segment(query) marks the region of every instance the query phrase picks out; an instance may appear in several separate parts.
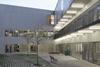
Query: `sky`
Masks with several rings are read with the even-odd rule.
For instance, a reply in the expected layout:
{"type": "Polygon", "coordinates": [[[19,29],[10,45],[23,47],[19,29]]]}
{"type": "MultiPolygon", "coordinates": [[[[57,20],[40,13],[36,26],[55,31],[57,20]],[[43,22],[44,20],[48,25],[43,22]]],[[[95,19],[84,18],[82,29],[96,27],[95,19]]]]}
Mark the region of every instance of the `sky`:
{"type": "Polygon", "coordinates": [[[0,0],[0,4],[4,4],[18,6],[25,7],[34,8],[48,10],[55,10],[56,5],[58,0],[0,0]]]}

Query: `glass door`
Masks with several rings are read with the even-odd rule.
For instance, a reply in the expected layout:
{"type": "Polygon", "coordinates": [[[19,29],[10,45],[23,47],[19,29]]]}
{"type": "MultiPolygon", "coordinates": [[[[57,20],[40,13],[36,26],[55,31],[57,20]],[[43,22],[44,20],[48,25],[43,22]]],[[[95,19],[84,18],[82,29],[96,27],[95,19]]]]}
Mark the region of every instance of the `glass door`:
{"type": "Polygon", "coordinates": [[[92,42],[90,43],[83,43],[83,52],[82,57],[83,59],[93,63],[96,61],[96,57],[95,59],[96,55],[96,43],[92,42]]]}

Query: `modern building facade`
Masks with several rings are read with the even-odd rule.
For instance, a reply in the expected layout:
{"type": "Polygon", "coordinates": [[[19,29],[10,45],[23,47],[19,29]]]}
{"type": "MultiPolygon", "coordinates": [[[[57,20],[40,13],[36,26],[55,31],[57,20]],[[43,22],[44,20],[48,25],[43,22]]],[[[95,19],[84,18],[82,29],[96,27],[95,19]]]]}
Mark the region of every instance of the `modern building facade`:
{"type": "Polygon", "coordinates": [[[14,53],[29,53],[44,52],[48,53],[53,52],[63,53],[61,54],[69,55],[78,59],[83,60],[96,64],[100,65],[100,36],[99,38],[100,30],[100,1],[98,0],[58,0],[55,10],[47,10],[32,8],[8,5],[6,4],[0,4],[0,52],[1,54],[14,53]]]}
{"type": "Polygon", "coordinates": [[[58,32],[55,36],[56,50],[61,52],[65,54],[66,54],[66,50],[69,50],[70,51],[70,55],[74,57],[79,59],[88,61],[92,63],[99,64],[100,64],[100,46],[99,41],[100,43],[99,36],[100,30],[99,26],[100,18],[100,2],[98,1],[93,1],[91,0],[86,2],[80,1],[81,4],[79,8],[79,6],[75,6],[76,3],[78,3],[77,0],[75,0],[72,4],[71,6],[66,12],[62,18],[58,23],[58,25],[54,28],[59,31],[58,32]],[[83,6],[82,8],[82,4],[86,4],[83,6]],[[61,22],[64,21],[63,23],[61,22]],[[64,23],[65,22],[67,23],[64,23]]]}
{"type": "Polygon", "coordinates": [[[45,32],[49,31],[47,32],[51,31],[51,34],[53,30],[52,26],[49,25],[48,21],[48,17],[51,13],[51,11],[45,10],[35,9],[22,7],[7,5],[0,4],[0,21],[1,19],[0,26],[0,44],[1,48],[0,51],[1,53],[5,53],[5,46],[8,45],[19,45],[17,44],[22,45],[20,44],[25,45],[28,43],[32,44],[31,45],[35,42],[33,41],[34,39],[35,34],[34,33],[38,31],[47,31],[45,32]],[[43,28],[46,27],[45,29],[43,28]]]}

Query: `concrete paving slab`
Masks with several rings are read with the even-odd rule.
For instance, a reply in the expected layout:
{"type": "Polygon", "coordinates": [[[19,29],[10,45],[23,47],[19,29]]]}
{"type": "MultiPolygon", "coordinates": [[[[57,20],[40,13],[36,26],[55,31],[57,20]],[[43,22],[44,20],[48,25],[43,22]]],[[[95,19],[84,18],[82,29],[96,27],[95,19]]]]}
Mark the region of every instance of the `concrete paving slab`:
{"type": "Polygon", "coordinates": [[[57,59],[58,59],[57,63],[52,63],[50,62],[50,58],[48,53],[40,53],[39,56],[43,58],[45,60],[49,62],[56,67],[100,67],[99,65],[93,64],[84,60],[79,60],[70,56],[66,56],[62,54],[55,54],[51,56],[53,56],[57,59]]]}

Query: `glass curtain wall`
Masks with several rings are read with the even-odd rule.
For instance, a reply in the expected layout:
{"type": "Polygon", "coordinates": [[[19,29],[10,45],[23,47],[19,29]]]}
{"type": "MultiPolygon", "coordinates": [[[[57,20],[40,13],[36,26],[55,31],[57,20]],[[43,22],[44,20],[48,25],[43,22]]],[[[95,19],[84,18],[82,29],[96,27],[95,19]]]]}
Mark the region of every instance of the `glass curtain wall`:
{"type": "Polygon", "coordinates": [[[63,49],[63,53],[64,53],[66,49],[70,49],[70,55],[76,58],[85,60],[90,62],[96,64],[100,65],[100,42],[86,42],[82,43],[76,43],[64,44],[66,45],[62,47],[65,47],[63,49]]]}
{"type": "Polygon", "coordinates": [[[100,43],[98,42],[93,42],[89,43],[83,43],[83,52],[82,57],[83,59],[93,63],[98,64],[100,65],[100,43]]]}
{"type": "Polygon", "coordinates": [[[85,42],[83,43],[70,43],[64,44],[60,44],[56,46],[57,49],[56,50],[61,53],[66,55],[67,57],[69,55],[74,57],[78,59],[85,60],[92,63],[100,65],[100,42],[85,42]]]}
{"type": "Polygon", "coordinates": [[[81,59],[82,59],[82,49],[83,51],[82,47],[82,43],[77,43],[69,45],[71,46],[71,55],[76,58],[81,59]]]}

